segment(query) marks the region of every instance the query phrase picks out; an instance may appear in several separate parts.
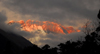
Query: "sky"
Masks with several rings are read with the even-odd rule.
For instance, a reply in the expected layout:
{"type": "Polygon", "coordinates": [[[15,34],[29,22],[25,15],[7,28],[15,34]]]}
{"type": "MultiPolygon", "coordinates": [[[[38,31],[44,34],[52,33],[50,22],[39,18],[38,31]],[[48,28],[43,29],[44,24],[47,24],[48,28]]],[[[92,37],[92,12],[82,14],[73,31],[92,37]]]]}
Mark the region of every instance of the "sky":
{"type": "Polygon", "coordinates": [[[38,46],[42,46],[46,44],[48,44],[53,47],[58,45],[58,44],[62,42],[63,43],[69,40],[78,40],[79,38],[84,36],[83,34],[85,33],[81,32],[76,32],[68,34],[69,33],[65,34],[57,34],[51,33],[45,34],[45,32],[38,32],[40,31],[31,32],[21,31],[20,28],[20,24],[14,23],[16,24],[10,25],[7,24],[7,23],[12,20],[17,21],[21,20],[26,21],[30,19],[30,20],[41,21],[46,21],[55,22],[60,24],[66,27],[66,26],[68,27],[69,26],[73,26],[73,28],[78,29],[82,30],[81,29],[81,28],[88,20],[93,21],[93,20],[97,20],[97,14],[100,8],[100,0],[0,0],[0,26],[1,24],[0,28],[5,30],[9,32],[13,32],[17,34],[21,35],[30,41],[34,44],[37,44],[38,46]]]}

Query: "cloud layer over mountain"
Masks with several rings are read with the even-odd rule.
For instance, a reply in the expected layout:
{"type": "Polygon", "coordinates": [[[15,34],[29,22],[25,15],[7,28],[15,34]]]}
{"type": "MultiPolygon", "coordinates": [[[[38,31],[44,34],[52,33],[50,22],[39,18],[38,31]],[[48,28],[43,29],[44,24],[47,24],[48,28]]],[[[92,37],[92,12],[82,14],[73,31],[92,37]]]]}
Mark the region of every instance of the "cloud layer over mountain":
{"type": "Polygon", "coordinates": [[[46,21],[54,21],[61,24],[65,26],[74,26],[72,27],[77,28],[81,29],[80,28],[87,20],[87,19],[91,20],[95,20],[97,17],[98,10],[100,9],[100,0],[74,0],[76,1],[70,0],[0,0],[0,26],[1,24],[0,28],[1,28],[7,31],[16,33],[17,34],[21,35],[26,38],[30,40],[34,43],[40,45],[40,46],[46,44],[46,43],[51,45],[54,46],[58,43],[67,41],[68,40],[72,39],[76,40],[82,35],[78,33],[66,34],[68,35],[58,34],[50,34],[52,33],[45,35],[43,34],[45,33],[40,33],[37,31],[33,33],[26,32],[24,31],[20,31],[20,26],[19,24],[7,25],[7,21],[8,22],[11,20],[20,21],[18,20],[23,20],[25,21],[29,19],[33,20],[46,21]],[[78,35],[80,36],[77,36],[78,35]]]}

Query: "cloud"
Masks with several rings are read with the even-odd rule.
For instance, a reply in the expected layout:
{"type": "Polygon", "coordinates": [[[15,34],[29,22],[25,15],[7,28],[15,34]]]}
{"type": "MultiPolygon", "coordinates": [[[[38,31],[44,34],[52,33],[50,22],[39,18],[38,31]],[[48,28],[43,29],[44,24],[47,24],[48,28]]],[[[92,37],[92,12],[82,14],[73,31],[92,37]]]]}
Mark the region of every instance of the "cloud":
{"type": "Polygon", "coordinates": [[[19,24],[9,25],[6,23],[7,17],[6,16],[6,12],[5,11],[1,11],[0,14],[0,29],[2,29],[7,32],[11,32],[17,34],[24,36],[31,36],[31,34],[24,31],[20,31],[20,25],[19,24]]]}
{"type": "MultiPolygon", "coordinates": [[[[95,20],[97,15],[97,13],[100,8],[99,9],[100,3],[100,1],[99,0],[93,1],[95,0],[74,0],[76,1],[70,0],[62,0],[64,1],[60,0],[41,0],[43,1],[37,0],[9,0],[11,1],[7,0],[3,0],[5,1],[2,0],[2,2],[3,6],[9,9],[10,10],[15,12],[18,13],[22,14],[23,16],[27,15],[31,15],[33,18],[30,19],[34,19],[44,21],[52,21],[56,20],[56,21],[61,23],[61,24],[69,26],[73,25],[73,26],[77,27],[79,23],[82,24],[83,24],[83,21],[84,23],[86,19],[88,19],[95,20]]],[[[23,17],[20,19],[26,19],[28,18],[23,17]]]]}
{"type": "Polygon", "coordinates": [[[79,33],[75,32],[77,33],[68,34],[64,35],[65,34],[47,34],[46,37],[42,37],[41,38],[45,38],[39,40],[40,44],[41,43],[40,47],[46,44],[48,44],[52,47],[54,47],[61,43],[65,43],[65,42],[70,40],[71,41],[81,40],[79,41],[84,40],[84,36],[86,35],[81,35],[84,33],[80,32],[79,33]],[[49,39],[45,39],[46,38],[47,38],[49,39]]]}
{"type": "Polygon", "coordinates": [[[22,35],[24,37],[32,42],[31,42],[35,44],[38,44],[38,46],[40,46],[40,47],[43,46],[43,45],[48,44],[51,46],[54,47],[54,46],[57,46],[57,44],[61,43],[61,42],[64,42],[68,40],[72,39],[72,40],[77,40],[78,37],[79,37],[79,34],[81,34],[81,33],[72,33],[72,34],[63,35],[63,34],[52,34],[52,33],[46,34],[46,33],[42,33],[38,31],[32,32],[30,34],[29,32],[25,32],[25,31],[20,31],[20,25],[16,23],[11,25],[8,25],[5,22],[7,20],[7,17],[4,14],[2,14],[2,12],[0,13],[0,19],[2,19],[0,20],[1,24],[0,25],[4,25],[2,27],[0,26],[0,28],[4,29],[5,31],[7,31],[7,32],[12,32],[16,34],[22,35]],[[78,35],[78,36],[77,36],[78,35]]]}
{"type": "Polygon", "coordinates": [[[9,0],[5,1],[4,0],[4,5],[10,9],[14,11],[17,11],[23,14],[35,14],[43,16],[47,16],[48,17],[49,16],[51,18],[61,18],[62,16],[62,18],[66,16],[66,14],[70,13],[70,12],[82,15],[86,16],[91,15],[87,13],[95,14],[96,12],[92,10],[95,10],[97,11],[100,4],[99,3],[100,1],[99,0],[93,1],[95,0],[86,0],[88,1],[84,0],[74,0],[76,1],[70,0],[62,0],[64,1],[60,0],[54,0],[56,1],[52,0],[41,0],[43,1],[37,0],[12,0],[8,1],[9,0]],[[89,7],[93,7],[93,9],[92,8],[90,9],[89,7]],[[95,6],[95,9],[94,8],[95,6]]]}
{"type": "Polygon", "coordinates": [[[56,21],[56,22],[61,24],[65,26],[72,26],[76,28],[78,28],[82,26],[86,21],[87,19],[94,20],[97,18],[97,14],[99,9],[100,9],[100,1],[98,0],[0,0],[0,7],[3,7],[0,10],[4,10],[6,14],[2,14],[3,12],[0,13],[0,23],[1,21],[0,25],[5,25],[1,27],[4,29],[8,29],[8,31],[12,31],[13,32],[21,35],[35,43],[39,45],[43,45],[43,43],[45,44],[47,43],[53,46],[54,46],[59,43],[62,42],[64,42],[71,39],[73,40],[77,40],[77,38],[81,36],[81,33],[78,34],[78,33],[69,34],[65,35],[60,34],[56,35],[54,34],[50,34],[44,35],[44,33],[41,33],[37,31],[33,33],[26,32],[24,31],[20,31],[20,25],[18,24],[14,24],[9,26],[5,24],[5,21],[14,20],[16,21],[21,20],[25,20],[25,21],[29,19],[43,21],[56,21]]]}
{"type": "Polygon", "coordinates": [[[5,26],[5,22],[7,19],[6,15],[5,17],[5,12],[3,11],[1,12],[0,13],[0,28],[4,28],[5,26]]]}

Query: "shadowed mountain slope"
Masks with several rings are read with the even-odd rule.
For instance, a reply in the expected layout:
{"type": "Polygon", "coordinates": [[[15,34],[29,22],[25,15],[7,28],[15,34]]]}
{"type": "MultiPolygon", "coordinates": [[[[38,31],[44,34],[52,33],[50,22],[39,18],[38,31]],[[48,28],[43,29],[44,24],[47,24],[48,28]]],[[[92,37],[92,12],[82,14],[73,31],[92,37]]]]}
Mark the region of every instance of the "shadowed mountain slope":
{"type": "Polygon", "coordinates": [[[22,54],[22,50],[26,47],[31,46],[33,46],[33,44],[21,36],[19,35],[13,34],[15,33],[10,33],[6,32],[1,29],[0,30],[0,52],[1,50],[0,54],[22,54]]]}

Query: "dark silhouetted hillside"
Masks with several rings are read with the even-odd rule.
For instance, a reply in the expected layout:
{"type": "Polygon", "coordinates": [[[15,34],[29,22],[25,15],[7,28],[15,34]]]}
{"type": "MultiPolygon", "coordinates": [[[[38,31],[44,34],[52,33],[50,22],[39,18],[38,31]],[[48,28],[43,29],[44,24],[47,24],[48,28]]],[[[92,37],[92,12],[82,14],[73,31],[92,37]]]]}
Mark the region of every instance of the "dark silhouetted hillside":
{"type": "Polygon", "coordinates": [[[21,53],[23,48],[30,46],[33,46],[33,44],[24,38],[18,35],[11,33],[6,32],[0,29],[0,52],[1,50],[0,54],[4,54],[2,53],[9,54],[7,53],[14,54],[18,54],[16,53],[21,54],[23,53],[21,53]]]}
{"type": "Polygon", "coordinates": [[[21,36],[13,33],[9,33],[4,31],[0,29],[0,34],[5,37],[9,40],[16,44],[17,45],[23,48],[28,46],[32,46],[32,43],[27,40],[21,36]]]}

